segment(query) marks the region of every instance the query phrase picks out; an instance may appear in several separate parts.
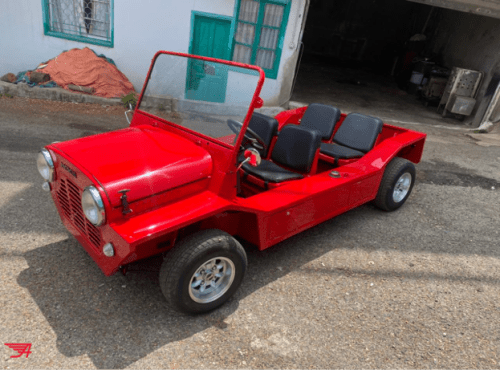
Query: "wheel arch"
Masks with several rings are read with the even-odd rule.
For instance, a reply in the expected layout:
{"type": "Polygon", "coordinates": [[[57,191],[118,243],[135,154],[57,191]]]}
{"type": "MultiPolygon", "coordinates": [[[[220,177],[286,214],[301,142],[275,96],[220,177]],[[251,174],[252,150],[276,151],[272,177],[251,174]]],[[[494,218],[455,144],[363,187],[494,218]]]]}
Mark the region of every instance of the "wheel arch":
{"type": "Polygon", "coordinates": [[[217,229],[225,232],[235,237],[240,238],[254,245],[259,246],[260,244],[260,236],[258,232],[256,234],[255,230],[259,230],[258,225],[258,218],[255,213],[233,210],[227,210],[201,220],[177,230],[175,241],[168,246],[173,247],[178,241],[196,232],[209,229],[217,229]]]}
{"type": "Polygon", "coordinates": [[[236,239],[227,233],[217,229],[207,229],[196,232],[178,243],[163,260],[159,276],[160,287],[169,307],[179,312],[194,314],[211,311],[226,302],[235,293],[242,281],[248,266],[248,260],[244,249],[236,239]]]}
{"type": "Polygon", "coordinates": [[[407,145],[402,148],[396,153],[395,157],[400,157],[408,160],[416,164],[420,162],[422,157],[425,141],[425,136],[416,141],[407,145]]]}
{"type": "Polygon", "coordinates": [[[409,160],[399,156],[394,156],[389,162],[386,167],[375,198],[373,203],[379,208],[386,211],[394,211],[403,205],[411,193],[415,180],[416,173],[414,164],[409,160]],[[404,191],[406,192],[401,199],[394,198],[395,194],[404,191]],[[409,175],[408,179],[403,177],[409,175]]]}

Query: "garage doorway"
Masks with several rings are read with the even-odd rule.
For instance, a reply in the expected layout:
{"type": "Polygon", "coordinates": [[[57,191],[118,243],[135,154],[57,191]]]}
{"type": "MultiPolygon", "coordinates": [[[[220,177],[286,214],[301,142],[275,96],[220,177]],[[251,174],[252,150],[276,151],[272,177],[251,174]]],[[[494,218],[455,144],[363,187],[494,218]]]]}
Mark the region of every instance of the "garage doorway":
{"type": "Polygon", "coordinates": [[[361,113],[385,115],[398,110],[406,110],[410,107],[415,111],[420,111],[427,117],[440,118],[434,107],[427,107],[406,89],[412,73],[414,57],[418,55],[424,55],[431,45],[419,35],[423,33],[431,35],[436,31],[437,13],[432,6],[397,0],[311,0],[303,33],[304,53],[297,74],[296,84],[291,99],[309,103],[315,101],[338,106],[342,111],[357,111],[361,113]]]}

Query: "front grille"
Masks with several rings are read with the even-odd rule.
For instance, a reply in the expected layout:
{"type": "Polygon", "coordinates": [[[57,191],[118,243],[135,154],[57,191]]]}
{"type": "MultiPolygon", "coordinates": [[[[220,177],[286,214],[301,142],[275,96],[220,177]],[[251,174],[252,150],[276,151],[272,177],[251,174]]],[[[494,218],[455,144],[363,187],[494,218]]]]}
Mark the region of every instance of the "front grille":
{"type": "Polygon", "coordinates": [[[57,198],[65,216],[85,235],[95,247],[100,248],[102,242],[101,233],[94,225],[90,223],[84,215],[81,203],[81,196],[83,191],[75,184],[68,179],[61,178],[59,189],[57,192],[57,198]]]}

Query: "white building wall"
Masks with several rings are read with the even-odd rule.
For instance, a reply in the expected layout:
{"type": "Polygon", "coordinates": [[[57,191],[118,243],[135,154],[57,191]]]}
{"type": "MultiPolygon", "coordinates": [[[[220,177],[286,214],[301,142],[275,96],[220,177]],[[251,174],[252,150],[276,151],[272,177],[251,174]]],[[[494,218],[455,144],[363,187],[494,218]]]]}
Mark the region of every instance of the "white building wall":
{"type": "Polygon", "coordinates": [[[293,81],[295,74],[295,69],[299,53],[302,34],[303,17],[306,15],[306,2],[309,3],[309,0],[291,0],[291,7],[283,45],[278,75],[276,80],[266,79],[264,86],[263,92],[261,96],[265,102],[265,105],[282,105],[288,101],[291,96],[291,92],[293,81]]]}
{"type": "MultiPolygon", "coordinates": [[[[63,51],[75,48],[89,47],[99,54],[104,54],[115,61],[118,67],[129,79],[137,91],[141,89],[154,53],[159,50],[168,50],[188,53],[189,49],[192,10],[228,16],[235,18],[235,0],[186,0],[180,1],[150,0],[146,1],[114,0],[114,47],[110,48],[43,35],[42,0],[0,0],[0,75],[10,72],[15,73],[34,68],[40,63],[55,57],[63,51]]],[[[277,79],[266,79],[261,95],[266,105],[276,105],[284,103],[289,95],[294,72],[305,0],[292,1],[277,79]]]]}

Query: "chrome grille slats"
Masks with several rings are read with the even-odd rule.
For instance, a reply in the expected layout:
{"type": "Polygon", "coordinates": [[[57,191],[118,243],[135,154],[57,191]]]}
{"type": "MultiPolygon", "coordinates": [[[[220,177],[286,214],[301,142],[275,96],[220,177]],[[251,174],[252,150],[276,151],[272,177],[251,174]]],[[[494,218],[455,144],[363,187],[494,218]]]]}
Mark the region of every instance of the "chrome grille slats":
{"type": "Polygon", "coordinates": [[[87,220],[86,219],[87,233],[87,234],[92,243],[98,247],[101,245],[101,234],[99,230],[87,220]]]}
{"type": "Polygon", "coordinates": [[[78,187],[69,180],[67,180],[68,195],[72,210],[72,217],[75,224],[79,229],[85,232],[85,219],[81,205],[81,193],[78,187]]]}
{"type": "Polygon", "coordinates": [[[66,216],[66,217],[71,218],[71,210],[69,202],[67,195],[66,180],[62,179],[61,178],[59,191],[57,193],[57,197],[62,208],[66,216]]]}
{"type": "Polygon", "coordinates": [[[89,222],[85,216],[81,204],[81,196],[83,192],[77,185],[67,178],[60,176],[59,184],[59,188],[57,191],[57,199],[66,217],[82,232],[95,247],[100,248],[102,243],[102,238],[100,230],[89,222]]]}

